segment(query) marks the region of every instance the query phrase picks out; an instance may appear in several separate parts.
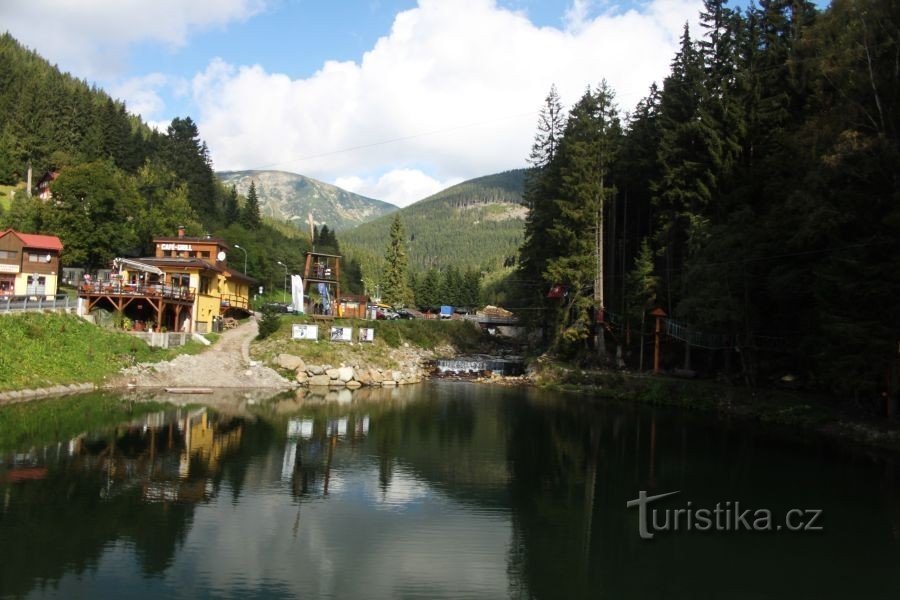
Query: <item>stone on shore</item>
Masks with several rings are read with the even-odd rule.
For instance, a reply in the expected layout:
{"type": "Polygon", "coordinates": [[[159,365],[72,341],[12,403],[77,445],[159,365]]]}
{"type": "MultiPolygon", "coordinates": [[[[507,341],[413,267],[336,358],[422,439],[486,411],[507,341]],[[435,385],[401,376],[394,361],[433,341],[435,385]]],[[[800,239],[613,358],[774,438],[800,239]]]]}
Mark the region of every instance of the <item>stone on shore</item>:
{"type": "Polygon", "coordinates": [[[329,376],[325,374],[316,374],[309,378],[308,383],[310,387],[314,386],[325,387],[329,386],[331,380],[329,376]]]}
{"type": "Polygon", "coordinates": [[[305,370],[305,363],[301,357],[289,354],[284,353],[277,355],[276,364],[281,368],[293,371],[301,371],[305,370]]]}

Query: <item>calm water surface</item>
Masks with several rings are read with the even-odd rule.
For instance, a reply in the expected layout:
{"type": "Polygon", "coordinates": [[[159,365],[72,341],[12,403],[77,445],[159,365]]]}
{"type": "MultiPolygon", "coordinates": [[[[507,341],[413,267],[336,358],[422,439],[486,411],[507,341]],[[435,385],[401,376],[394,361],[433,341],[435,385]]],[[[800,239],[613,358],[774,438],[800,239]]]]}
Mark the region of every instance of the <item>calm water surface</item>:
{"type": "Polygon", "coordinates": [[[327,403],[320,398],[278,398],[253,403],[211,400],[210,405],[154,410],[138,402],[126,419],[84,410],[77,422],[58,416],[56,401],[28,405],[0,437],[0,597],[251,598],[900,598],[900,481],[895,458],[801,439],[727,420],[538,391],[444,382],[393,390],[344,393],[327,403]],[[821,532],[657,531],[652,541],[639,537],[637,509],[625,507],[643,489],[650,495],[680,491],[650,508],[714,507],[729,502],[771,511],[776,521],[793,508],[820,510],[821,532]]]}

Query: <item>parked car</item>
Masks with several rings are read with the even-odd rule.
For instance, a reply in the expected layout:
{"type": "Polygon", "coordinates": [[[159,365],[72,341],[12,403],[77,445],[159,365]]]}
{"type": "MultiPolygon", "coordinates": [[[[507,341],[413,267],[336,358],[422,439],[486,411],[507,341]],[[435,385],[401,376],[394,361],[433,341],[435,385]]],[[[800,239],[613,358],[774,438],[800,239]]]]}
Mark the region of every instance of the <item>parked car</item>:
{"type": "Polygon", "coordinates": [[[376,319],[383,320],[394,320],[399,318],[398,313],[392,309],[381,307],[376,308],[376,319]]]}
{"type": "Polygon", "coordinates": [[[415,311],[411,309],[401,309],[397,311],[398,318],[403,319],[419,319],[425,317],[421,312],[415,311]]]}

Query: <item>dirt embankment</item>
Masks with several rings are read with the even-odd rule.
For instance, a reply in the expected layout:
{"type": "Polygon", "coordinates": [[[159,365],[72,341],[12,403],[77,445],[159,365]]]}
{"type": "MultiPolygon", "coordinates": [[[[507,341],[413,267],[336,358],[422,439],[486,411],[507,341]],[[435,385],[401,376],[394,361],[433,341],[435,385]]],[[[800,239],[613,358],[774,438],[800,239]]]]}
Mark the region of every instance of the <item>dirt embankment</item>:
{"type": "Polygon", "coordinates": [[[256,319],[252,318],[233,329],[225,332],[213,346],[196,355],[180,355],[173,360],[159,363],[142,363],[126,369],[118,376],[110,380],[105,386],[113,388],[136,387],[156,387],[262,388],[283,389],[294,388],[297,384],[282,377],[272,369],[251,360],[249,353],[250,344],[259,332],[256,319]]]}

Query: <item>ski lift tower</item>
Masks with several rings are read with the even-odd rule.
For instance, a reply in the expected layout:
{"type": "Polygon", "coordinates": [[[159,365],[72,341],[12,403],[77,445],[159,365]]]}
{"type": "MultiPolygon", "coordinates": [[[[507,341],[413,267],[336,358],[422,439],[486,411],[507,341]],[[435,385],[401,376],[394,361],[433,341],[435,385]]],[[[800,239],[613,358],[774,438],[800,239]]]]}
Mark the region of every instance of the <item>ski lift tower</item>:
{"type": "Polygon", "coordinates": [[[306,253],[306,259],[304,273],[304,282],[309,290],[314,284],[322,299],[322,305],[307,312],[312,316],[332,318],[337,315],[337,308],[340,297],[340,263],[342,256],[311,251],[306,253]]]}

